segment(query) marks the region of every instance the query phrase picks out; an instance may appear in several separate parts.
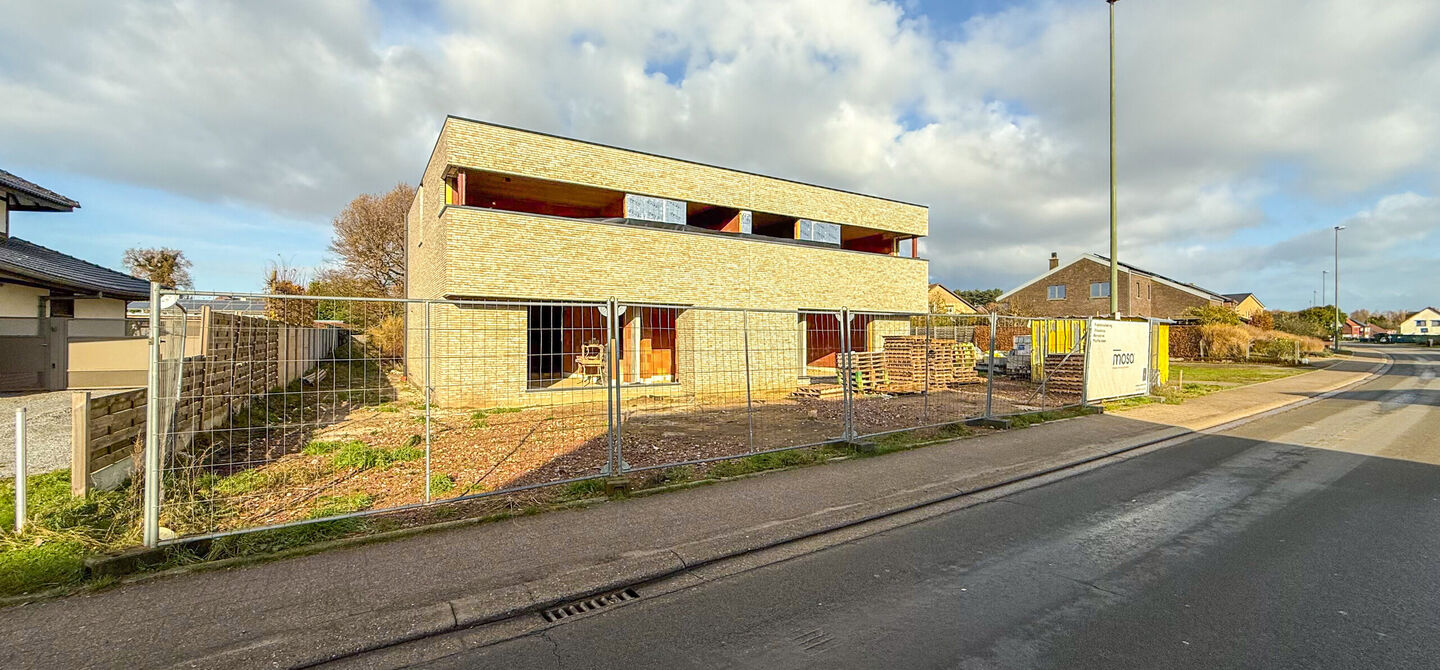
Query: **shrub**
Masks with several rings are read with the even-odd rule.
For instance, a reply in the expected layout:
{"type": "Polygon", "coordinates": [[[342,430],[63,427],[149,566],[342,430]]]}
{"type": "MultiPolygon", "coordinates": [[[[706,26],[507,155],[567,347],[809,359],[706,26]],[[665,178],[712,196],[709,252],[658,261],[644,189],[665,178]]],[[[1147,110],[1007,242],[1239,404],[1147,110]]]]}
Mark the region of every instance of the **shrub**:
{"type": "Polygon", "coordinates": [[[1275,321],[1274,317],[1270,312],[1262,310],[1254,314],[1251,319],[1251,325],[1262,330],[1268,331],[1275,329],[1275,321]]]}
{"type": "Polygon", "coordinates": [[[396,315],[392,315],[384,318],[377,324],[365,330],[368,342],[377,349],[381,357],[392,359],[400,359],[404,354],[405,334],[403,317],[396,315]]]}
{"type": "Polygon", "coordinates": [[[1251,343],[1251,357],[1287,360],[1295,360],[1297,349],[1296,345],[1297,339],[1275,338],[1257,339],[1251,343]]]}
{"type": "Polygon", "coordinates": [[[1239,314],[1231,308],[1220,305],[1207,305],[1202,307],[1190,307],[1184,313],[1182,318],[1194,319],[1203,325],[1215,324],[1238,325],[1242,322],[1239,314]]]}
{"type": "Polygon", "coordinates": [[[1201,326],[1201,341],[1205,356],[1209,358],[1222,359],[1237,359],[1245,357],[1248,346],[1252,340],[1249,332],[1241,326],[1225,324],[1207,324],[1201,326]]]}

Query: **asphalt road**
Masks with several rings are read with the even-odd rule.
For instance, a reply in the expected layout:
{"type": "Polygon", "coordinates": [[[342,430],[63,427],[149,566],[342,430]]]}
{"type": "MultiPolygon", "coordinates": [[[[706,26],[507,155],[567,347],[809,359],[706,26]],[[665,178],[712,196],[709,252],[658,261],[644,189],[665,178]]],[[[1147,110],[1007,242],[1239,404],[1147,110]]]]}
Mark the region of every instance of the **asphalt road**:
{"type": "Polygon", "coordinates": [[[742,667],[751,668],[1432,668],[1440,664],[1440,382],[1440,351],[1389,347],[1395,363],[1387,375],[1334,397],[988,503],[687,589],[631,601],[526,636],[479,648],[465,648],[453,639],[413,645],[407,663],[429,668],[688,668],[742,667]]]}

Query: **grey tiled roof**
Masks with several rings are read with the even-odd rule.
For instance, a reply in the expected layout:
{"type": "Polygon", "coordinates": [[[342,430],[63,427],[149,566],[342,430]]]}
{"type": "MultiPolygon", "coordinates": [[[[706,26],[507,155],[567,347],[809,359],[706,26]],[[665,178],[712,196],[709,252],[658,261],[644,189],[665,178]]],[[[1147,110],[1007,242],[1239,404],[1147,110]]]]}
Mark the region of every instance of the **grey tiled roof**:
{"type": "MultiPolygon", "coordinates": [[[[236,299],[206,299],[187,298],[178,300],[178,305],[187,312],[197,312],[204,307],[210,307],[213,311],[235,313],[251,313],[264,312],[267,308],[264,300],[236,299]]],[[[149,300],[129,303],[128,308],[133,311],[148,311],[150,305],[149,300]]]]}
{"type": "MultiPolygon", "coordinates": [[[[1121,261],[1117,265],[1127,268],[1131,272],[1136,274],[1158,278],[1176,284],[1207,294],[1213,298],[1223,301],[1229,299],[1226,295],[1201,287],[1193,283],[1185,282],[1169,277],[1142,269],[1121,261]]],[[[1108,263],[1110,258],[1095,253],[1096,257],[1100,258],[1108,263]]]]}
{"type": "Polygon", "coordinates": [[[80,203],[15,175],[0,168],[0,188],[5,188],[20,192],[30,196],[50,203],[58,208],[71,208],[80,207],[80,203]]]}
{"type": "Polygon", "coordinates": [[[118,298],[134,299],[149,298],[149,282],[62,253],[15,237],[10,237],[0,243],[0,270],[22,276],[39,283],[82,292],[98,292],[118,298]]]}

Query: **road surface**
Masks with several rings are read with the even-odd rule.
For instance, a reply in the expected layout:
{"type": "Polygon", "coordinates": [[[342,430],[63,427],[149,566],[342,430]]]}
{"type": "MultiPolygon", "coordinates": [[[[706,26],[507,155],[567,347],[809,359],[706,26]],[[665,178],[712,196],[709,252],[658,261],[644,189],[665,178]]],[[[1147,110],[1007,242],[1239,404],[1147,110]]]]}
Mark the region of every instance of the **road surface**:
{"type": "MultiPolygon", "coordinates": [[[[505,642],[471,649],[444,638],[410,645],[403,662],[429,668],[883,668],[1434,668],[1440,659],[1440,351],[1388,346],[1395,363],[1385,376],[1327,399],[988,503],[673,593],[641,598],[505,642]]],[[[348,659],[341,665],[363,667],[379,656],[348,659]]]]}

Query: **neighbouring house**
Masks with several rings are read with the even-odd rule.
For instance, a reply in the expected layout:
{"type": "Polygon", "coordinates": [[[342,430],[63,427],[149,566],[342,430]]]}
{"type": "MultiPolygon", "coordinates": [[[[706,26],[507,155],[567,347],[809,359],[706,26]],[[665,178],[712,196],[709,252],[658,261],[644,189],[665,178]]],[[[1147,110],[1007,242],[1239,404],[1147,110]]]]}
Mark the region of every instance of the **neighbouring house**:
{"type": "Polygon", "coordinates": [[[0,391],[58,390],[80,386],[108,386],[108,357],[102,350],[106,341],[126,339],[133,335],[126,317],[126,302],[149,296],[148,282],[12,236],[11,212],[69,212],[81,205],[77,202],[0,169],[0,258],[0,391]],[[88,372],[92,362],[99,376],[72,375],[77,366],[88,372]]]}
{"type": "Polygon", "coordinates": [[[928,302],[931,312],[957,314],[975,314],[984,313],[983,309],[979,308],[941,284],[937,283],[931,283],[928,290],[928,302]]]}
{"type": "Polygon", "coordinates": [[[1370,338],[1372,334],[1370,326],[1347,317],[1346,321],[1342,327],[1341,335],[1343,339],[1361,340],[1370,338]]]}
{"type": "Polygon", "coordinates": [[[1256,314],[1265,311],[1266,307],[1253,293],[1230,293],[1223,296],[1232,303],[1235,311],[1240,315],[1242,319],[1248,321],[1254,318],[1256,314]]]}
{"type": "MultiPolygon", "coordinates": [[[[996,301],[1016,315],[1050,317],[1083,317],[1108,315],[1111,289],[1108,258],[1094,254],[1085,254],[1063,265],[1056,253],[1052,252],[1046,272],[999,296],[996,301]]],[[[1182,282],[1120,262],[1119,271],[1118,304],[1122,316],[1168,319],[1180,319],[1191,307],[1222,306],[1233,304],[1226,296],[1192,284],[1182,282]]]]}
{"type": "Polygon", "coordinates": [[[432,387],[437,403],[472,406],[604,401],[595,362],[609,357],[606,314],[595,304],[613,297],[623,304],[616,347],[620,382],[656,396],[725,394],[744,403],[746,392],[789,392],[813,375],[834,374],[842,307],[856,312],[848,331],[856,350],[879,349],[885,334],[909,334],[909,319],[882,313],[926,311],[928,262],[916,257],[917,240],[928,233],[927,207],[685,160],[449,116],[440,132],[407,217],[407,298],[485,300],[485,304],[411,304],[407,309],[407,375],[432,387]],[[427,322],[430,335],[428,361],[424,357],[427,322]]]}
{"type": "Polygon", "coordinates": [[[1427,307],[1405,318],[1399,325],[1397,329],[1400,335],[1440,335],[1440,311],[1433,307],[1427,307]]]}

